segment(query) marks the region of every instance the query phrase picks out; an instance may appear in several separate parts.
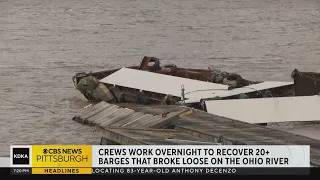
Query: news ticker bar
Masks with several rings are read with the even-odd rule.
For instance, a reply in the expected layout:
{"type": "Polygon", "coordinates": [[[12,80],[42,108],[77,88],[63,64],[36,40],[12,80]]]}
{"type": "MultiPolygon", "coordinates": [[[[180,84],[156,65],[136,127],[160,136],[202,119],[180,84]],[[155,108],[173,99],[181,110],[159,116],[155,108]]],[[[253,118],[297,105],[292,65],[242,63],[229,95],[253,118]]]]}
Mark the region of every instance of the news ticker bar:
{"type": "Polygon", "coordinates": [[[71,174],[84,175],[308,175],[320,172],[320,168],[232,168],[228,167],[210,168],[197,168],[199,167],[191,168],[184,168],[186,167],[178,168],[148,168],[150,167],[142,168],[131,167],[121,168],[105,168],[97,167],[95,168],[7,168],[8,172],[10,170],[10,175],[67,175],[71,174]]]}
{"type": "Polygon", "coordinates": [[[90,168],[94,167],[107,168],[126,168],[130,167],[141,168],[145,167],[158,168],[171,168],[192,167],[203,168],[226,167],[230,168],[243,167],[247,168],[254,167],[266,168],[283,167],[310,167],[310,146],[298,145],[291,145],[289,146],[279,145],[195,145],[123,145],[119,146],[115,145],[102,146],[94,145],[30,145],[19,146],[15,145],[10,147],[10,167],[25,168],[90,168]]]}

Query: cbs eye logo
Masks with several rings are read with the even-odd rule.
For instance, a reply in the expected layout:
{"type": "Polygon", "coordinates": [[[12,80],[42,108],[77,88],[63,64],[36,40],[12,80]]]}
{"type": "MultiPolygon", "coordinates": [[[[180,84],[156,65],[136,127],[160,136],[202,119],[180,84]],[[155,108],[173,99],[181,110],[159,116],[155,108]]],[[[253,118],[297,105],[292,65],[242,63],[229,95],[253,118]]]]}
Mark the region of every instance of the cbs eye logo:
{"type": "Polygon", "coordinates": [[[13,148],[13,164],[16,165],[28,165],[29,163],[29,148],[13,148]]]}

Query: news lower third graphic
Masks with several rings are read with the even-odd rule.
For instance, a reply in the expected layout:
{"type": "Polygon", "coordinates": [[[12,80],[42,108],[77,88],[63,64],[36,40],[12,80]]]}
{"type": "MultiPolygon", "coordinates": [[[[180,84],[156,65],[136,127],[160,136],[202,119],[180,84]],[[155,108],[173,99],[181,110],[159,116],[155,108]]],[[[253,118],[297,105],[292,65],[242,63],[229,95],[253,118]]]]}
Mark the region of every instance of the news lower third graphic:
{"type": "Polygon", "coordinates": [[[310,146],[294,145],[290,146],[274,145],[270,146],[228,145],[217,146],[215,145],[180,145],[182,146],[174,145],[137,145],[123,146],[109,145],[105,146],[101,145],[25,145],[21,146],[15,145],[10,147],[11,159],[11,174],[93,174],[97,175],[116,174],[198,174],[264,174],[274,172],[275,174],[283,172],[284,168],[295,168],[295,170],[285,172],[288,174],[304,174],[308,172],[304,171],[299,171],[299,168],[306,169],[310,167],[310,146]]]}

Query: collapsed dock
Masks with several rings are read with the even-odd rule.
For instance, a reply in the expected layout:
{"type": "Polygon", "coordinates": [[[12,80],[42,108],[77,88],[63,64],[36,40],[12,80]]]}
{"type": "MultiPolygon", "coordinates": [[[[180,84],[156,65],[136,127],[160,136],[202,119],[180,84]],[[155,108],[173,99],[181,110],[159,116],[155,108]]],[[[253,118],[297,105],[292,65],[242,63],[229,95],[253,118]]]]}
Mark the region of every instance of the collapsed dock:
{"type": "Polygon", "coordinates": [[[153,105],[149,106],[130,104],[110,104],[103,101],[90,107],[73,117],[74,121],[93,127],[98,134],[102,135],[101,144],[115,144],[138,145],[140,144],[151,145],[173,144],[171,145],[188,144],[234,145],[310,145],[310,149],[311,153],[310,162],[312,166],[320,166],[320,141],[307,137],[291,133],[257,125],[219,116],[195,109],[183,106],[171,105],[153,105]]]}

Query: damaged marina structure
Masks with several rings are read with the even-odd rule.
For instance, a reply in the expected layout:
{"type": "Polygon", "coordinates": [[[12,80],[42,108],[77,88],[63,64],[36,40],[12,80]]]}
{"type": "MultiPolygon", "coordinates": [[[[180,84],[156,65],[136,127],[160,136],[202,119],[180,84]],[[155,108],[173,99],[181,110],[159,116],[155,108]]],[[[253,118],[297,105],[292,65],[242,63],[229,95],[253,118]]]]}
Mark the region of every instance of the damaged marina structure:
{"type": "Polygon", "coordinates": [[[224,72],[211,67],[207,69],[194,69],[180,68],[173,64],[161,66],[159,58],[145,56],[139,66],[126,67],[99,72],[77,73],[73,78],[74,85],[92,105],[87,107],[81,112],[73,117],[74,121],[93,127],[101,137],[101,144],[118,144],[137,145],[141,144],[160,145],[164,144],[197,145],[209,144],[214,145],[245,145],[310,145],[310,165],[315,166],[320,166],[320,135],[318,130],[319,126],[320,114],[319,108],[320,104],[320,74],[309,72],[301,72],[296,69],[292,72],[293,82],[266,81],[262,82],[247,80],[235,73],[224,72]]]}

